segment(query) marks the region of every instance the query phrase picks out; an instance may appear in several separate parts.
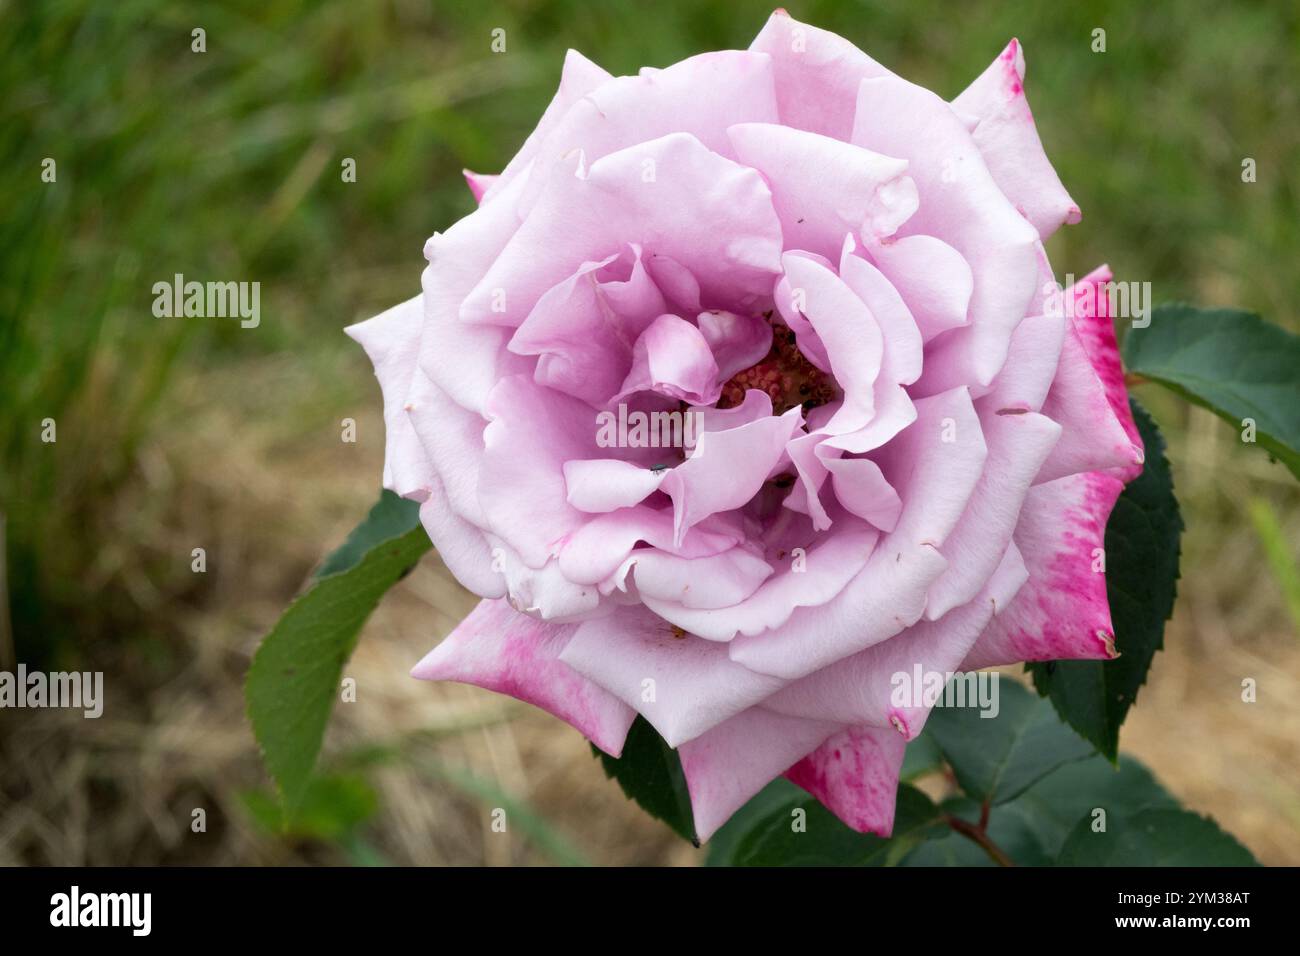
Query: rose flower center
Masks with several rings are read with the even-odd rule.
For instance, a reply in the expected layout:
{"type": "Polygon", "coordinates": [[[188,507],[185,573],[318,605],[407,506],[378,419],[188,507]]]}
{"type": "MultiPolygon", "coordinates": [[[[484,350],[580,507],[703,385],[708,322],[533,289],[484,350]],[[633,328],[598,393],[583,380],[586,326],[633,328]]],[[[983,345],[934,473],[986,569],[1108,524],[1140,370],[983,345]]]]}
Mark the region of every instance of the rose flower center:
{"type": "Polygon", "coordinates": [[[795,332],[783,323],[773,321],[771,312],[763,315],[773,327],[773,344],[767,355],[758,363],[737,373],[724,384],[717,405],[721,410],[742,404],[747,389],[755,389],[765,392],[772,401],[774,415],[778,416],[797,405],[803,407],[805,413],[818,406],[827,404],[840,396],[833,378],[813,365],[797,346],[795,332]]]}

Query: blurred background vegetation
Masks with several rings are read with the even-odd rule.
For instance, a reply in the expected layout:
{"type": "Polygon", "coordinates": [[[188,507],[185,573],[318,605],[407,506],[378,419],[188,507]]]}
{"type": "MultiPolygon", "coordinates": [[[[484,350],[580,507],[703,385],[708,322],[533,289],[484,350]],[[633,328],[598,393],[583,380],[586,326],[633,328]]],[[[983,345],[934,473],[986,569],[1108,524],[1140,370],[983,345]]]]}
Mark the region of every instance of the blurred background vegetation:
{"type": "MultiPolygon", "coordinates": [[[[367,361],[340,328],[418,292],[423,240],[473,208],[459,170],[498,171],[522,142],[554,90],[564,50],[574,46],[617,75],[710,49],[745,47],[772,9],[761,2],[584,2],[580,0],[182,3],[0,0],[0,582],[0,665],[105,670],[109,704],[98,722],[55,712],[0,711],[0,863],[567,862],[696,863],[699,855],[625,802],[574,732],[541,714],[466,687],[420,685],[406,671],[473,603],[432,557],[372,619],[348,674],[358,679],[358,702],[337,707],[324,775],[301,817],[283,835],[242,712],[240,685],[252,649],[323,553],[340,540],[373,499],[383,453],[379,395],[367,361]],[[152,284],[173,277],[261,282],[261,324],[152,316],[152,284]],[[490,833],[493,806],[513,807],[509,836],[490,833]],[[339,441],[343,417],[360,423],[357,444],[339,441]],[[505,28],[507,52],[490,52],[493,29],[505,28]],[[56,420],[57,443],[40,441],[45,418],[56,420]],[[190,570],[195,547],[207,551],[206,573],[190,570]],[[206,53],[191,52],[193,29],[206,30],[206,53]],[[343,159],[356,159],[356,182],[341,181],[343,159]],[[56,160],[57,181],[41,182],[44,159],[56,160]],[[206,832],[192,832],[193,810],[205,809],[206,832]]],[[[951,98],[1017,35],[1027,49],[1029,98],[1050,156],[1085,216],[1048,245],[1058,277],[1109,261],[1119,279],[1152,282],[1155,299],[1244,307],[1300,330],[1300,8],[1288,0],[1254,3],[945,3],[934,0],[789,3],[793,15],[846,36],[890,68],[951,98]],[[1257,161],[1257,182],[1242,183],[1244,158],[1257,161]],[[1093,29],[1106,30],[1106,52],[1092,52],[1093,29]]],[[[1289,476],[1215,420],[1141,389],[1167,434],[1188,528],[1178,611],[1121,744],[1139,754],[1189,806],[1214,815],[1266,862],[1300,864],[1300,658],[1295,627],[1300,498],[1289,476]],[[1240,680],[1258,679],[1259,702],[1240,703],[1240,680]]]]}

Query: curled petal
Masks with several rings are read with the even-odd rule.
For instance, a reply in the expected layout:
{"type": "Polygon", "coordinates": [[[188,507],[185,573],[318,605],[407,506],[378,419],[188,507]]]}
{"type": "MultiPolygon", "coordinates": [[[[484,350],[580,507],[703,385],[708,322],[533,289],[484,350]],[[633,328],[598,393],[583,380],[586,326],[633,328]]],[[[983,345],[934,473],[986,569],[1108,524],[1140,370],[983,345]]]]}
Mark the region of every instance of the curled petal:
{"type": "Polygon", "coordinates": [[[955,350],[956,367],[962,369],[961,383],[986,386],[1003,365],[1013,330],[1023,317],[1038,284],[1037,232],[1013,207],[996,184],[966,128],[945,102],[928,91],[893,76],[864,80],[859,87],[858,110],[852,141],[869,149],[906,159],[920,195],[920,207],[899,234],[940,236],[970,264],[973,280],[968,326],[950,333],[942,348],[955,350]]]}
{"type": "Polygon", "coordinates": [[[401,496],[423,501],[429,496],[432,468],[424,448],[407,417],[405,406],[412,379],[417,370],[418,351],[424,319],[423,298],[417,296],[367,321],[348,327],[345,332],[364,348],[373,365],[383,393],[385,430],[385,453],[383,486],[401,496]]]}
{"type": "Polygon", "coordinates": [[[613,405],[635,393],[651,391],[672,398],[696,404],[708,405],[716,401],[721,388],[719,369],[708,341],[697,326],[675,315],[665,314],[654,320],[638,338],[633,349],[631,369],[609,404],[613,405]]]}
{"type": "Polygon", "coordinates": [[[590,164],[585,176],[575,175],[568,167],[555,169],[525,220],[459,308],[463,321],[517,327],[544,292],[571,273],[573,263],[595,260],[628,243],[639,244],[650,261],[661,255],[689,265],[705,305],[742,306],[765,299],[779,270],[781,231],[768,189],[757,172],[713,153],[689,133],[675,133],[614,152],[590,164]]]}
{"type": "Polygon", "coordinates": [[[666,472],[651,470],[620,459],[591,459],[567,461],[563,466],[568,502],[579,510],[590,513],[604,513],[638,504],[656,490],[666,472]]]}
{"type": "Polygon", "coordinates": [[[756,364],[766,356],[771,348],[773,336],[771,326],[759,316],[751,315],[744,316],[722,310],[712,310],[698,314],[697,319],[698,328],[711,350],[718,369],[718,378],[723,381],[756,364]]]}
{"type": "Polygon", "coordinates": [[[508,695],[541,708],[573,725],[599,748],[612,756],[620,756],[626,735],[637,712],[559,660],[559,656],[574,633],[576,626],[547,624],[514,611],[504,600],[482,601],[457,628],[412,669],[412,676],[422,680],[456,680],[508,695]]]}
{"type": "Polygon", "coordinates": [[[890,236],[917,210],[917,189],[907,174],[907,162],[828,137],[776,124],[751,123],[734,126],[727,131],[740,161],[761,171],[772,189],[774,205],[781,220],[786,247],[807,250],[829,257],[838,256],[846,233],[858,236],[860,232],[877,240],[890,236]]]}
{"type": "Polygon", "coordinates": [[[1044,152],[1024,90],[1025,63],[1023,47],[1013,38],[1000,55],[952,104],[955,109],[978,119],[972,135],[999,187],[1045,239],[1064,223],[1078,223],[1081,218],[1080,209],[1069,196],[1044,152]]]}

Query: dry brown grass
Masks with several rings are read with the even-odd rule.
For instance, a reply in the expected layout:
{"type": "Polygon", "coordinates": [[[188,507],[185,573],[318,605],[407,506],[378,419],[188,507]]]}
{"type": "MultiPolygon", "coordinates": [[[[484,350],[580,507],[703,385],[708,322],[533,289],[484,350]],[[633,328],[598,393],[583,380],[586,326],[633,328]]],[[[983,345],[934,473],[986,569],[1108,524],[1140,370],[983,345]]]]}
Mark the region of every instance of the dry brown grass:
{"type": "MultiPolygon", "coordinates": [[[[372,382],[358,355],[340,359],[341,397],[324,409],[310,404],[310,372],[285,359],[250,360],[220,373],[187,376],[153,444],[141,454],[136,483],[113,511],[125,544],[100,559],[109,586],[126,587],[140,607],[167,624],[167,642],[125,642],[98,655],[108,675],[105,717],[93,722],[58,711],[7,713],[0,739],[0,864],[208,863],[289,864],[348,860],[339,847],[277,839],[256,828],[242,807],[239,792],[266,785],[243,713],[241,681],[253,648],[322,553],[339,540],[370,501],[382,456],[382,429],[372,382]],[[207,546],[210,570],[200,583],[176,573],[145,574],[141,569],[180,561],[188,573],[190,547],[207,546]],[[339,443],[337,421],[347,413],[359,419],[360,444],[339,443]],[[209,813],[206,834],[188,829],[195,806],[209,813]]],[[[1242,509],[1248,495],[1265,494],[1276,503],[1294,540],[1300,518],[1289,476],[1252,450],[1237,448],[1227,427],[1199,413],[1167,431],[1188,529],[1178,607],[1150,679],[1122,735],[1122,746],[1148,763],[1175,795],[1235,833],[1267,864],[1300,864],[1300,648],[1242,509]],[[1242,677],[1257,679],[1260,699],[1251,705],[1240,700],[1242,677]]],[[[496,865],[551,862],[519,825],[502,835],[491,830],[490,804],[428,769],[428,763],[460,769],[529,805],[587,859],[600,864],[687,864],[703,857],[629,803],[603,773],[581,736],[543,713],[473,688],[413,681],[406,672],[474,603],[432,555],[394,591],[369,623],[346,674],[357,679],[358,700],[337,706],[325,752],[334,761],[360,746],[401,741],[408,759],[383,762],[368,771],[381,809],[363,830],[370,849],[392,863],[496,865]]]]}

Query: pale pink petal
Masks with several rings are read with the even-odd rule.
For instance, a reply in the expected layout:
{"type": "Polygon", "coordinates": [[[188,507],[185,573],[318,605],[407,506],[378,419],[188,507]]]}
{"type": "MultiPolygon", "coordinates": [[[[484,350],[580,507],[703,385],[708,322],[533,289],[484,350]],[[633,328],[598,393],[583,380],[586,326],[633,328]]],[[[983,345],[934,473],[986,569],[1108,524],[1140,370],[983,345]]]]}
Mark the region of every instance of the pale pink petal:
{"type": "MultiPolygon", "coordinates": [[[[686,607],[714,609],[731,607],[745,600],[772,574],[773,568],[757,554],[754,546],[739,546],[717,554],[699,557],[685,557],[652,548],[635,549],[614,574],[609,584],[622,590],[628,590],[628,576],[632,575],[636,593],[642,601],[648,597],[662,601],[678,603],[686,607]]],[[[613,590],[605,585],[601,590],[613,590]]]]}
{"type": "Polygon", "coordinates": [[[766,357],[771,348],[773,336],[771,326],[758,315],[740,315],[722,310],[713,310],[700,313],[697,317],[698,328],[711,350],[718,369],[719,380],[726,381],[739,372],[751,367],[766,357]]]}
{"type": "Polygon", "coordinates": [[[603,513],[638,504],[657,489],[667,471],[656,471],[619,459],[568,460],[563,466],[568,502],[581,511],[591,513],[603,513]]]}
{"type": "Polygon", "coordinates": [[[769,19],[749,48],[772,56],[780,123],[848,141],[853,129],[859,83],[864,78],[889,75],[889,71],[845,39],[833,33],[797,21],[779,8],[769,19]]]}
{"type": "Polygon", "coordinates": [[[697,326],[675,315],[665,314],[655,319],[637,339],[632,352],[631,370],[608,403],[611,407],[634,393],[650,391],[693,404],[709,405],[716,401],[722,384],[710,344],[697,326]]]}
{"type": "Polygon", "coordinates": [[[894,532],[880,539],[865,566],[834,599],[820,606],[796,609],[784,625],[760,633],[739,635],[729,644],[732,657],[752,669],[794,680],[895,635],[918,620],[924,609],[926,591],[948,565],[939,549],[964,510],[984,466],[987,451],[976,413],[964,388],[917,401],[917,419],[877,455],[877,463],[903,499],[903,510],[894,532]]]}
{"type": "Polygon", "coordinates": [[[596,407],[603,407],[606,401],[618,388],[631,365],[631,348],[599,291],[596,273],[616,259],[616,254],[600,260],[583,263],[573,275],[545,292],[510,340],[507,348],[515,354],[540,356],[534,375],[537,383],[580,399],[596,407]]]}
{"type": "Polygon", "coordinates": [[[473,612],[411,671],[417,679],[459,681],[509,695],[539,707],[570,723],[602,750],[614,756],[621,754],[623,743],[637,712],[559,660],[559,655],[576,630],[573,625],[550,625],[516,612],[503,600],[482,601],[473,612]]]}
{"type": "Polygon", "coordinates": [[[765,702],[765,707],[791,716],[889,728],[904,739],[913,739],[921,730],[932,706],[925,699],[912,696],[936,676],[940,691],[948,675],[956,671],[997,610],[1007,606],[1025,583],[1028,574],[1019,551],[1011,544],[976,599],[937,620],[919,622],[891,638],[827,666],[782,688],[765,702]]]}
{"type": "Polygon", "coordinates": [[[883,358],[880,378],[887,384],[911,384],[920,376],[923,364],[923,340],[917,321],[896,288],[877,267],[855,253],[857,245],[850,240],[845,243],[840,258],[840,277],[868,308],[881,331],[883,339],[883,358]]]}
{"type": "Polygon", "coordinates": [[[364,322],[350,326],[344,331],[364,348],[372,363],[383,394],[385,433],[385,450],[383,486],[404,497],[422,501],[429,497],[432,469],[424,448],[409,420],[404,407],[413,376],[416,371],[420,339],[424,322],[423,297],[417,296],[364,322]]]}
{"type": "Polygon", "coordinates": [[[839,729],[839,725],[778,715],[756,705],[742,712],[680,746],[679,753],[691,801],[697,836],[702,841],[709,839],[726,820],[767,784],[809,753],[839,729]]]}
{"type": "Polygon", "coordinates": [[[553,623],[570,623],[607,613],[608,609],[601,605],[601,593],[597,587],[575,583],[564,577],[555,558],[549,559],[540,569],[527,566],[509,543],[489,533],[486,537],[493,560],[493,564],[505,578],[509,603],[517,610],[553,623]]]}
{"type": "Polygon", "coordinates": [[[484,534],[479,528],[460,517],[452,510],[440,480],[435,476],[431,478],[429,496],[420,506],[419,516],[438,556],[461,585],[482,598],[499,598],[507,594],[505,577],[494,567],[490,547],[484,534]]]}
{"type": "Polygon", "coordinates": [[[723,645],[673,632],[673,627],[643,608],[621,608],[610,616],[581,624],[559,659],[640,712],[672,748],[678,747],[769,696],[782,683],[776,678],[755,674],[730,660],[723,645]]]}
{"type": "Polygon", "coordinates": [[[946,103],[925,89],[892,76],[864,80],[859,87],[858,110],[852,141],[871,150],[906,159],[920,195],[920,209],[900,230],[900,235],[940,236],[970,264],[973,280],[967,326],[949,333],[939,350],[953,349],[965,374],[962,384],[987,385],[1004,363],[1013,330],[1023,317],[1038,284],[1037,234],[1033,227],[1017,212],[995,183],[967,129],[946,103]]]}
{"type": "Polygon", "coordinates": [[[531,208],[547,178],[576,150],[584,153],[589,164],[623,149],[673,134],[686,133],[717,155],[734,158],[726,129],[742,122],[775,122],[777,115],[771,63],[768,57],[750,52],[729,50],[697,54],[661,70],[617,78],[600,86],[571,107],[540,148],[535,178],[524,198],[524,208],[531,208]]]}
{"type": "Polygon", "coordinates": [[[578,52],[571,49],[567,51],[558,88],[537,126],[485,195],[484,200],[493,200],[510,184],[518,180],[521,187],[542,144],[575,104],[588,94],[614,77],[578,52]]]}
{"type": "Polygon", "coordinates": [[[1019,409],[1036,412],[1041,410],[1056,373],[1065,336],[1066,322],[1062,315],[1040,315],[1024,319],[1013,334],[1007,361],[992,384],[991,390],[980,399],[981,404],[996,410],[1019,409]]]}
{"type": "Polygon", "coordinates": [[[518,326],[546,290],[569,275],[575,263],[595,260],[628,243],[639,244],[650,261],[661,254],[690,267],[706,306],[742,307],[767,297],[779,268],[781,232],[769,191],[758,173],[709,151],[697,138],[685,133],[674,133],[612,153],[590,164],[585,176],[576,176],[570,168],[556,168],[527,218],[461,305],[460,317],[468,322],[518,326]]]}
{"type": "Polygon", "coordinates": [[[734,126],[728,132],[740,161],[761,171],[772,190],[774,204],[781,221],[786,248],[808,250],[830,258],[839,255],[846,234],[857,235],[861,233],[879,239],[890,236],[917,210],[917,191],[907,174],[907,163],[829,137],[775,124],[751,123],[734,126]]]}
{"type": "Polygon", "coordinates": [[[586,522],[565,541],[559,560],[562,571],[571,581],[594,584],[606,580],[616,571],[639,542],[686,557],[698,557],[721,553],[744,541],[744,533],[737,527],[729,527],[724,522],[708,519],[685,534],[678,545],[674,539],[674,519],[672,509],[656,510],[643,504],[599,515],[586,522]]]}
{"type": "Polygon", "coordinates": [[[505,348],[511,332],[507,329],[468,325],[457,320],[460,307],[466,295],[484,275],[521,223],[515,206],[522,179],[504,189],[494,201],[486,203],[441,234],[436,233],[426,242],[424,251],[429,263],[422,275],[425,318],[418,359],[421,370],[458,404],[482,415],[487,396],[499,378],[514,374],[532,374],[534,359],[513,355],[505,348]]]}
{"type": "Polygon", "coordinates": [[[883,339],[880,328],[864,303],[837,274],[811,259],[801,255],[787,254],[782,259],[785,275],[791,287],[794,306],[808,319],[824,347],[837,384],[844,392],[842,406],[821,430],[832,435],[858,431],[871,421],[874,413],[874,386],[883,358],[883,339]]]}
{"type": "Polygon", "coordinates": [[[489,529],[510,543],[529,567],[541,568],[551,556],[557,555],[565,537],[583,525],[588,517],[568,503],[563,468],[568,460],[600,457],[596,441],[596,422],[594,410],[578,400],[539,386],[523,375],[501,379],[488,400],[489,424],[484,432],[485,454],[479,476],[479,498],[489,529]]]}
{"type": "Polygon", "coordinates": [[[796,406],[780,416],[761,419],[724,431],[707,431],[700,436],[694,452],[686,461],[670,470],[659,488],[674,501],[675,540],[680,542],[684,533],[710,515],[741,507],[754,497],[784,453],[785,446],[802,422],[801,410],[796,406]]]}
{"type": "Polygon", "coordinates": [[[912,235],[866,246],[865,251],[869,254],[880,271],[898,291],[915,319],[924,341],[929,342],[942,332],[967,324],[969,306],[974,286],[971,266],[957,250],[940,239],[927,235],[912,235]]]}
{"type": "Polygon", "coordinates": [[[646,594],[641,595],[643,602],[659,616],[693,634],[711,641],[726,642],[741,634],[764,634],[779,628],[802,608],[818,607],[834,600],[867,562],[879,537],[875,530],[851,520],[838,522],[834,530],[822,535],[807,547],[774,556],[777,573],[768,578],[751,596],[729,607],[714,610],[694,608],[646,594]]]}
{"type": "Polygon", "coordinates": [[[486,193],[500,177],[496,175],[477,173],[465,168],[462,173],[476,202],[481,203],[486,193]]]}
{"type": "Polygon", "coordinates": [[[1082,213],[1064,188],[1043,149],[1023,87],[1025,65],[1023,47],[1013,38],[1001,54],[952,104],[954,108],[979,119],[972,135],[999,187],[1045,240],[1064,223],[1078,223],[1082,213]]]}
{"type": "Polygon", "coordinates": [[[437,475],[443,486],[449,505],[458,517],[486,530],[488,525],[479,501],[479,476],[484,454],[483,433],[487,423],[480,415],[455,403],[423,374],[416,374],[405,408],[410,423],[421,441],[431,464],[430,471],[437,475]]]}
{"type": "Polygon", "coordinates": [[[885,478],[878,465],[868,458],[826,458],[823,463],[830,473],[835,497],[843,507],[886,533],[894,531],[902,510],[902,502],[897,492],[885,478]]]}
{"type": "Polygon", "coordinates": [[[930,588],[925,616],[931,621],[974,599],[999,564],[1015,530],[1022,505],[1039,470],[1061,436],[1061,426],[1045,416],[1031,412],[981,411],[981,424],[988,451],[988,460],[969,502],[958,523],[941,547],[949,567],[930,588]]]}

